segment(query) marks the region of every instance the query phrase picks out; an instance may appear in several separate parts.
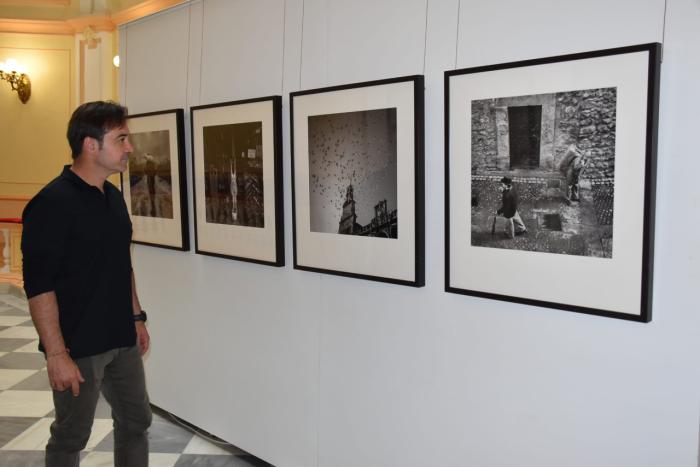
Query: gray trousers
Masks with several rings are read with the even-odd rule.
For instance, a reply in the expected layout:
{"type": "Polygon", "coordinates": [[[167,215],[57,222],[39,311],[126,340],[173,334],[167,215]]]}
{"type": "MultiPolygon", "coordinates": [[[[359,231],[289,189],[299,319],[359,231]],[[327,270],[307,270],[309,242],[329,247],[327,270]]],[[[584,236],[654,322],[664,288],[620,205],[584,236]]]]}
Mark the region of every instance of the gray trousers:
{"type": "Polygon", "coordinates": [[[506,218],[505,232],[510,239],[514,238],[516,233],[522,233],[527,231],[527,230],[518,211],[516,211],[515,215],[510,218],[506,218]]]}
{"type": "Polygon", "coordinates": [[[94,356],[74,360],[86,382],[81,383],[79,396],[74,397],[70,389],[63,391],[52,391],[55,409],[55,420],[51,426],[51,436],[46,448],[46,467],[78,467],[80,451],[85,448],[90,435],[99,395],[101,391],[112,408],[112,415],[114,422],[114,467],[148,467],[148,441],[147,430],[151,423],[152,416],[145,384],[144,369],[138,346],[127,348],[119,348],[94,356]]]}

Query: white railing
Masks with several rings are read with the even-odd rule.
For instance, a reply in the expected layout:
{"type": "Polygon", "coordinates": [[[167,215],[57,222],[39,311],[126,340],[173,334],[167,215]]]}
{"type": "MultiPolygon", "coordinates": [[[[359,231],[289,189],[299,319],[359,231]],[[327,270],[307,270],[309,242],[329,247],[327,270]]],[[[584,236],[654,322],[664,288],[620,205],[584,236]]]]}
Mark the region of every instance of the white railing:
{"type": "Polygon", "coordinates": [[[0,272],[4,272],[9,273],[10,271],[10,229],[0,229],[0,243],[3,247],[2,252],[2,257],[0,260],[0,272]]]}

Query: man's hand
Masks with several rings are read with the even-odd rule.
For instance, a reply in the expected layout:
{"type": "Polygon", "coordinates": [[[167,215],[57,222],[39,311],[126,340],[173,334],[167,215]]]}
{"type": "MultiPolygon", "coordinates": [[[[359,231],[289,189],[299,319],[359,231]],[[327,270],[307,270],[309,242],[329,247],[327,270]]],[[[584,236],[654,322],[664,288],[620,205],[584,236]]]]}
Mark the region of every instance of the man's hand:
{"type": "MultiPolygon", "coordinates": [[[[143,356],[148,350],[150,346],[150,337],[144,321],[137,320],[139,321],[135,321],[135,326],[137,341],[140,351],[140,355],[143,356]]],[[[134,311],[142,312],[142,308],[139,302],[136,290],[136,284],[133,270],[131,275],[132,289],[132,307],[134,311]]]]}
{"type": "Polygon", "coordinates": [[[135,324],[137,339],[137,343],[139,347],[141,356],[143,356],[148,350],[150,346],[150,337],[147,329],[143,321],[136,321],[135,324]]]}
{"type": "Polygon", "coordinates": [[[65,351],[57,355],[52,355],[47,358],[47,370],[51,387],[55,390],[60,391],[71,389],[73,396],[77,397],[80,391],[79,384],[85,382],[76,364],[65,351]]]}
{"type": "Polygon", "coordinates": [[[57,299],[54,291],[49,291],[32,297],[28,300],[31,316],[42,343],[47,353],[47,370],[51,387],[55,390],[60,391],[71,389],[74,396],[79,396],[79,384],[85,382],[77,366],[68,353],[61,331],[59,323],[59,315],[57,299]]]}

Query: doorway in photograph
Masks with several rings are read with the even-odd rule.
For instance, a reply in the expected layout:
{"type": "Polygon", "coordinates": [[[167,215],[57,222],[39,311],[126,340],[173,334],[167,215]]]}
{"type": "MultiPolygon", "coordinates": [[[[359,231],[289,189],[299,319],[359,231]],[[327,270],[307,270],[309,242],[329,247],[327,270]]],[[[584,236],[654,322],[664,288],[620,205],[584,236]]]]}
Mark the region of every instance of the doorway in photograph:
{"type": "Polygon", "coordinates": [[[508,107],[509,136],[510,150],[510,165],[511,169],[533,169],[539,167],[542,109],[542,105],[531,105],[529,106],[514,106],[508,107]]]}

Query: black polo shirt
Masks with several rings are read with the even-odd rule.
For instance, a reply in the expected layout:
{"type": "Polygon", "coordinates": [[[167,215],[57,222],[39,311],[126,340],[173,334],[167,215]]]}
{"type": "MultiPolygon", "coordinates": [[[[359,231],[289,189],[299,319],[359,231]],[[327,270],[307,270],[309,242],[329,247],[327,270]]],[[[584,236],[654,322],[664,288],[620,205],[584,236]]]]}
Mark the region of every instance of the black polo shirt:
{"type": "Polygon", "coordinates": [[[23,214],[22,252],[25,289],[28,298],[53,290],[58,300],[60,328],[72,358],[91,356],[116,348],[136,345],[136,338],[132,302],[130,245],[132,229],[127,209],[121,192],[109,182],[104,183],[104,194],[97,188],[88,184],[66,166],[61,175],[44,187],[27,205],[23,214]]]}

